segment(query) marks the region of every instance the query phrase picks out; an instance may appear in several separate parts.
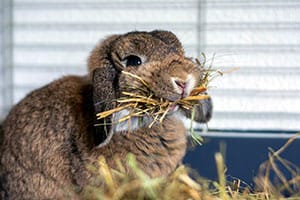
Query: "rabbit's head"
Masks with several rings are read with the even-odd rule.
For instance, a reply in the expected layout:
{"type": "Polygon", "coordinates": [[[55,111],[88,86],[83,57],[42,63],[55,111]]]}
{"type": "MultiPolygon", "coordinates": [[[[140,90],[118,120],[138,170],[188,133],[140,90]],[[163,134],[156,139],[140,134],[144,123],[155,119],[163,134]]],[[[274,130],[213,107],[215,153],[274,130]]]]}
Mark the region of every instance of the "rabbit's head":
{"type": "MultiPolygon", "coordinates": [[[[144,80],[157,98],[162,98],[172,102],[188,96],[194,87],[198,85],[202,75],[200,67],[184,55],[184,51],[180,42],[173,33],[166,31],[154,31],[150,32],[132,32],[122,35],[115,35],[110,37],[105,40],[93,50],[88,61],[89,70],[92,77],[94,90],[93,95],[96,113],[114,108],[116,105],[113,100],[118,99],[124,91],[138,93],[138,90],[132,91],[136,88],[143,87],[142,82],[131,76],[126,76],[122,71],[136,75],[144,80]],[[128,87],[134,84],[134,88],[128,87]]],[[[205,112],[198,121],[204,122],[208,121],[211,115],[211,102],[210,101],[203,101],[203,112],[205,112]]],[[[133,129],[143,126],[150,122],[145,115],[144,123],[140,123],[132,119],[130,128],[133,129]]],[[[129,110],[123,110],[113,115],[113,119],[109,121],[114,121],[128,114],[129,110]]],[[[115,131],[128,131],[127,123],[116,125],[112,128],[115,131]]],[[[174,106],[170,111],[170,115],[180,111],[180,106],[174,106]]]]}

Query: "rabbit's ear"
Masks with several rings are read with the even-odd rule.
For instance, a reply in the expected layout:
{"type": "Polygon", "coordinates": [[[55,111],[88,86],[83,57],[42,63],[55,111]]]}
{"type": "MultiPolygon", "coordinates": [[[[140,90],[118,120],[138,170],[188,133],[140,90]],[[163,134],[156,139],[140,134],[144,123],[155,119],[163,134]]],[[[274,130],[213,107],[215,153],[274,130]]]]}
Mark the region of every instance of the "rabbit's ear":
{"type": "MultiPolygon", "coordinates": [[[[111,66],[104,67],[98,68],[93,71],[93,98],[94,104],[95,114],[111,109],[115,107],[115,102],[112,100],[115,100],[117,95],[117,86],[118,88],[117,81],[118,77],[116,69],[111,66]]],[[[110,125],[112,121],[110,116],[104,119],[96,120],[95,118],[95,124],[100,124],[95,127],[94,137],[95,141],[95,145],[99,148],[107,144],[110,140],[112,136],[113,132],[110,125]]]]}
{"type": "Polygon", "coordinates": [[[92,80],[93,84],[93,94],[94,108],[96,113],[102,112],[106,110],[109,110],[115,107],[115,104],[114,100],[115,100],[117,96],[118,82],[117,84],[118,78],[118,73],[116,69],[113,68],[115,67],[109,66],[111,67],[106,67],[98,68],[93,71],[93,76],[92,80]]]}
{"type": "MultiPolygon", "coordinates": [[[[93,98],[94,104],[95,114],[111,109],[115,107],[115,102],[112,100],[115,100],[118,94],[118,84],[119,70],[114,64],[111,57],[112,55],[111,51],[113,43],[119,36],[115,35],[110,37],[105,40],[98,46],[93,50],[89,58],[88,63],[93,85],[93,98]]],[[[108,143],[111,137],[112,137],[109,124],[111,124],[111,118],[105,118],[105,120],[97,120],[94,124],[102,124],[96,128],[95,135],[95,144],[100,147],[108,143]]]]}
{"type": "Polygon", "coordinates": [[[151,35],[155,37],[160,39],[161,40],[166,44],[170,46],[173,46],[174,51],[178,52],[176,53],[184,54],[184,53],[181,42],[180,42],[176,36],[176,35],[169,31],[157,30],[150,32],[151,35]]]}

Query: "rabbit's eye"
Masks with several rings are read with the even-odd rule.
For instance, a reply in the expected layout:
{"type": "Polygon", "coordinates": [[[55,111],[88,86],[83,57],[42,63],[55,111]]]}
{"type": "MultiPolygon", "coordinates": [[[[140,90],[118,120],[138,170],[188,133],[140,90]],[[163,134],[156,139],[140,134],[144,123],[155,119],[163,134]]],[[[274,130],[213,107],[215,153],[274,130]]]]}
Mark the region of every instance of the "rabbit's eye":
{"type": "Polygon", "coordinates": [[[131,55],[125,58],[126,67],[131,66],[138,66],[142,64],[142,61],[140,57],[133,55],[131,55]]]}

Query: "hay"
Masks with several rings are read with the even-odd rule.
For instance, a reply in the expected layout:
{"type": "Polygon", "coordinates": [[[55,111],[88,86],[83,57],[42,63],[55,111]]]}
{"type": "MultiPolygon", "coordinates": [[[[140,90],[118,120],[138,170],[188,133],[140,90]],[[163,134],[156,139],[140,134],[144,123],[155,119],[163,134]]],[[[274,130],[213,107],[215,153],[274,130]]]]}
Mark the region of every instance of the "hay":
{"type": "Polygon", "coordinates": [[[145,115],[153,117],[153,122],[149,126],[149,128],[157,121],[161,123],[171,108],[171,107],[175,105],[179,105],[183,108],[190,110],[192,110],[194,105],[198,104],[197,100],[202,100],[210,97],[207,95],[198,95],[201,93],[198,91],[204,91],[207,89],[199,85],[199,87],[195,88],[191,94],[194,94],[185,98],[172,102],[161,98],[159,99],[155,99],[152,94],[145,96],[138,94],[127,92],[121,92],[125,96],[117,100],[118,104],[119,103],[117,107],[113,109],[99,113],[97,115],[97,119],[101,119],[109,116],[116,112],[127,108],[131,108],[130,114],[118,120],[117,124],[118,123],[122,122],[131,118],[132,117],[141,117],[145,115]]]}
{"type": "Polygon", "coordinates": [[[145,199],[150,200],[184,200],[188,199],[199,200],[295,200],[299,199],[300,193],[300,178],[299,167],[293,165],[278,155],[288,147],[299,135],[299,134],[292,138],[281,148],[277,151],[271,150],[269,159],[260,166],[264,171],[255,178],[256,189],[250,187],[238,179],[230,182],[226,179],[226,167],[221,153],[216,153],[215,158],[218,175],[218,181],[212,181],[199,177],[189,169],[183,165],[179,166],[170,176],[166,177],[151,178],[140,169],[137,162],[132,154],[127,155],[127,163],[132,173],[126,172],[124,165],[121,164],[120,159],[116,159],[118,167],[114,169],[109,168],[104,158],[100,157],[97,165],[94,169],[95,176],[102,183],[102,187],[96,186],[89,186],[84,189],[84,199],[105,200],[121,200],[130,199],[141,200],[145,199]],[[275,161],[284,164],[292,176],[288,178],[283,176],[276,166],[275,161]],[[274,185],[274,181],[271,181],[270,176],[271,170],[283,181],[278,185],[274,185]],[[285,191],[289,192],[290,197],[284,197],[281,193],[285,191]]]}
{"type": "Polygon", "coordinates": [[[203,100],[209,98],[209,95],[203,94],[207,89],[208,84],[210,76],[211,70],[204,70],[203,66],[197,59],[196,62],[203,71],[203,75],[200,81],[200,84],[191,91],[190,95],[182,99],[172,102],[166,99],[156,97],[151,89],[147,83],[140,77],[134,74],[127,72],[123,71],[122,73],[135,79],[140,82],[144,86],[138,88],[133,85],[127,86],[131,90],[138,91],[137,93],[127,92],[122,92],[122,97],[116,100],[117,104],[117,107],[113,109],[96,114],[98,120],[108,117],[115,113],[124,109],[130,108],[130,113],[117,121],[111,123],[119,123],[128,120],[133,117],[141,117],[146,115],[154,120],[149,124],[149,128],[151,128],[155,122],[162,123],[167,114],[173,106],[178,105],[182,108],[188,110],[192,111],[195,105],[197,105],[199,100],[203,100]]]}

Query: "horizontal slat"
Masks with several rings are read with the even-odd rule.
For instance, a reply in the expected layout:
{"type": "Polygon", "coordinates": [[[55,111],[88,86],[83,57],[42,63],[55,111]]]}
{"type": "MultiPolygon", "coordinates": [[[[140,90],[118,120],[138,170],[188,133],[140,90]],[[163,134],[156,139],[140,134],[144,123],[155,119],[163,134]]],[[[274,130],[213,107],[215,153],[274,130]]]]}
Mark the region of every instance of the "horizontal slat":
{"type": "Polygon", "coordinates": [[[154,23],[196,23],[197,20],[196,9],[192,10],[150,10],[152,9],[142,11],[142,13],[140,9],[133,9],[129,12],[121,7],[118,9],[111,10],[111,9],[99,11],[100,10],[88,10],[72,9],[46,10],[42,10],[38,9],[32,10],[16,10],[14,14],[15,19],[15,23],[48,23],[66,22],[69,23],[86,23],[84,22],[93,23],[120,23],[124,22],[124,20],[128,23],[145,23],[149,22],[154,23]]]}
{"type": "MultiPolygon", "coordinates": [[[[95,22],[94,23],[88,22],[81,23],[77,22],[70,23],[62,21],[58,21],[60,22],[52,23],[45,22],[41,23],[29,23],[31,22],[23,23],[15,23],[14,27],[16,31],[17,30],[29,30],[27,31],[40,30],[48,31],[50,30],[55,31],[59,30],[63,31],[65,30],[96,31],[108,31],[110,35],[112,31],[118,31],[127,30],[133,26],[143,30],[156,29],[160,29],[161,26],[168,30],[190,30],[196,28],[196,24],[187,22],[181,23],[163,23],[165,22],[153,23],[149,22],[145,23],[139,23],[137,22],[133,24],[123,21],[119,23],[111,23],[103,22],[99,23],[95,22]]],[[[294,22],[283,22],[279,23],[273,22],[252,22],[235,22],[221,23],[215,22],[217,23],[201,23],[201,31],[222,30],[228,31],[238,30],[242,30],[271,31],[295,31],[300,29],[300,23],[294,22]]]]}
{"type": "Polygon", "coordinates": [[[280,30],[275,32],[274,30],[269,31],[247,30],[238,30],[240,31],[232,30],[221,30],[217,31],[215,30],[213,31],[207,31],[206,42],[210,45],[233,45],[231,46],[240,45],[250,45],[250,47],[256,49],[256,46],[262,45],[266,48],[272,49],[272,46],[268,45],[277,45],[276,48],[281,48],[281,46],[286,46],[292,48],[296,48],[293,46],[298,46],[300,49],[300,37],[297,30],[280,30]]]}
{"type": "Polygon", "coordinates": [[[268,90],[272,91],[281,90],[298,90],[299,88],[300,82],[299,75],[295,74],[283,75],[272,74],[268,74],[260,75],[258,71],[256,74],[242,74],[234,73],[225,75],[219,78],[217,78],[210,82],[211,87],[221,88],[225,90],[228,89],[238,89],[251,90],[259,88],[262,90],[268,90]]]}
{"type": "MultiPolygon", "coordinates": [[[[69,30],[33,30],[35,29],[27,30],[15,30],[14,37],[14,41],[17,48],[26,48],[30,49],[35,48],[45,49],[46,50],[53,47],[59,48],[63,48],[69,46],[72,48],[81,48],[92,47],[101,40],[113,34],[120,34],[131,30],[124,27],[125,30],[112,31],[98,30],[89,30],[91,31],[83,30],[82,31],[74,30],[71,26],[69,30]]],[[[194,45],[197,38],[197,34],[194,27],[193,29],[191,25],[189,30],[178,30],[174,31],[179,39],[186,45],[194,45]]],[[[162,29],[169,30],[168,28],[164,28],[162,29]]],[[[148,29],[153,30],[154,29],[148,29]]]]}
{"type": "Polygon", "coordinates": [[[300,45],[296,44],[290,44],[292,45],[285,44],[279,45],[281,44],[251,44],[236,44],[208,44],[205,46],[208,51],[214,51],[212,50],[218,51],[227,49],[227,51],[235,51],[241,53],[276,53],[280,52],[285,53],[290,53],[296,52],[296,53],[300,52],[300,45]]]}
{"type": "Polygon", "coordinates": [[[272,94],[266,97],[259,96],[253,95],[255,96],[246,96],[241,93],[239,97],[235,96],[226,95],[218,96],[219,95],[212,96],[214,102],[214,106],[215,110],[222,112],[238,112],[240,111],[252,113],[258,112],[274,112],[278,113],[282,112],[293,113],[300,113],[300,105],[298,102],[300,101],[300,97],[291,97],[275,95],[278,97],[274,97],[272,94]]]}
{"type": "Polygon", "coordinates": [[[196,0],[190,0],[186,1],[180,0],[148,1],[144,0],[140,1],[134,0],[124,1],[120,0],[106,1],[101,0],[77,1],[71,1],[67,0],[61,1],[35,1],[21,0],[23,1],[18,0],[16,3],[16,9],[24,9],[28,10],[37,9],[48,10],[53,9],[57,10],[58,9],[79,9],[77,8],[84,9],[95,9],[99,10],[106,9],[135,9],[137,8],[145,10],[150,9],[189,9],[194,8],[198,5],[196,0]]]}
{"type": "Polygon", "coordinates": [[[186,31],[197,28],[195,22],[193,23],[186,22],[182,23],[174,22],[170,23],[162,22],[151,23],[153,22],[142,23],[138,22],[133,23],[124,21],[116,23],[106,22],[68,22],[61,21],[53,23],[46,22],[38,23],[33,23],[27,22],[23,23],[15,23],[15,30],[18,31],[71,31],[69,30],[76,31],[90,31],[106,33],[105,36],[109,35],[113,33],[123,33],[130,30],[145,30],[162,29],[178,31],[179,30],[184,30],[186,31]]]}
{"type": "Polygon", "coordinates": [[[267,90],[260,88],[244,90],[245,89],[226,89],[226,90],[219,88],[209,88],[208,93],[214,97],[219,96],[217,97],[229,96],[235,98],[237,98],[241,96],[248,97],[252,97],[254,96],[260,98],[260,97],[264,98],[268,97],[279,98],[285,97],[290,98],[300,98],[300,88],[296,90],[290,90],[292,89],[286,90],[267,90]]]}
{"type": "Polygon", "coordinates": [[[25,50],[21,51],[15,50],[14,57],[14,62],[16,65],[21,64],[36,65],[51,64],[55,65],[62,64],[77,66],[80,66],[86,63],[86,59],[88,58],[89,52],[80,50],[75,51],[75,49],[71,51],[27,51],[25,50]]]}
{"type": "Polygon", "coordinates": [[[295,31],[300,29],[300,23],[298,22],[265,22],[260,22],[221,22],[204,23],[202,24],[204,29],[208,31],[217,30],[222,31],[222,30],[226,31],[241,30],[245,30],[250,31],[248,30],[261,31],[275,31],[271,34],[276,33],[276,31],[295,31]]]}
{"type": "Polygon", "coordinates": [[[203,4],[207,6],[207,9],[217,8],[226,9],[238,8],[242,8],[246,10],[250,8],[264,8],[262,9],[268,8],[272,8],[272,9],[280,7],[281,8],[290,9],[300,5],[299,1],[295,0],[263,0],[265,1],[257,0],[253,0],[249,1],[245,0],[208,0],[210,1],[205,1],[203,4]]]}
{"type": "MultiPolygon", "coordinates": [[[[97,9],[106,8],[114,8],[122,6],[126,8],[130,8],[138,6],[143,8],[143,9],[167,7],[182,9],[183,8],[194,8],[197,4],[197,0],[190,0],[186,1],[180,0],[166,0],[162,1],[136,0],[125,1],[119,0],[104,1],[102,0],[90,0],[86,1],[78,0],[64,0],[62,1],[54,0],[50,2],[49,0],[16,0],[17,8],[21,9],[42,8],[46,8],[50,9],[57,8],[61,8],[63,5],[67,8],[72,8],[76,7],[85,8],[96,7],[97,9]]],[[[299,1],[295,0],[290,0],[286,1],[282,0],[264,0],[266,1],[254,0],[250,1],[238,0],[233,1],[231,0],[209,0],[211,1],[200,2],[208,8],[220,8],[224,9],[229,8],[247,8],[252,7],[256,8],[267,7],[269,8],[276,7],[292,8],[299,5],[299,1]]]]}
{"type": "Polygon", "coordinates": [[[244,22],[245,23],[253,22],[260,23],[258,22],[271,23],[273,22],[282,23],[286,22],[291,23],[295,23],[293,22],[300,23],[300,6],[296,7],[281,7],[279,6],[274,9],[271,7],[248,7],[246,10],[245,8],[231,7],[229,5],[228,9],[222,9],[222,7],[212,7],[206,11],[208,16],[206,23],[227,23],[231,22],[240,23],[244,22]]]}
{"type": "Polygon", "coordinates": [[[227,74],[232,74],[236,73],[243,74],[253,74],[268,75],[272,74],[275,75],[288,75],[292,74],[296,75],[300,75],[300,65],[291,67],[287,65],[279,67],[274,67],[256,66],[257,67],[249,66],[243,66],[239,68],[237,68],[234,72],[234,69],[229,67],[224,67],[220,69],[221,73],[223,70],[226,76],[226,71],[227,72],[228,72],[227,74]]]}
{"type": "Polygon", "coordinates": [[[253,129],[260,130],[300,130],[299,126],[300,114],[290,114],[285,112],[283,113],[248,113],[244,112],[240,113],[221,113],[215,112],[212,121],[208,123],[208,128],[228,129],[232,129],[249,130],[253,129]]]}
{"type": "Polygon", "coordinates": [[[212,53],[216,53],[214,58],[213,67],[217,68],[226,67],[241,67],[245,66],[258,67],[262,67],[269,68],[267,67],[282,68],[285,66],[292,67],[299,67],[300,59],[299,52],[284,52],[286,51],[280,52],[277,51],[273,52],[263,52],[247,51],[241,52],[237,49],[233,48],[229,49],[223,48],[221,49],[216,48],[212,49],[206,49],[204,52],[206,53],[208,60],[208,64],[212,57],[212,53]]]}
{"type": "Polygon", "coordinates": [[[46,84],[54,80],[55,79],[60,78],[65,75],[72,74],[84,75],[88,73],[83,69],[74,70],[74,69],[63,68],[59,70],[58,69],[54,69],[51,71],[45,72],[37,70],[36,71],[22,70],[15,70],[14,73],[15,86],[20,87],[28,85],[31,86],[40,86],[44,84],[46,84]]]}

